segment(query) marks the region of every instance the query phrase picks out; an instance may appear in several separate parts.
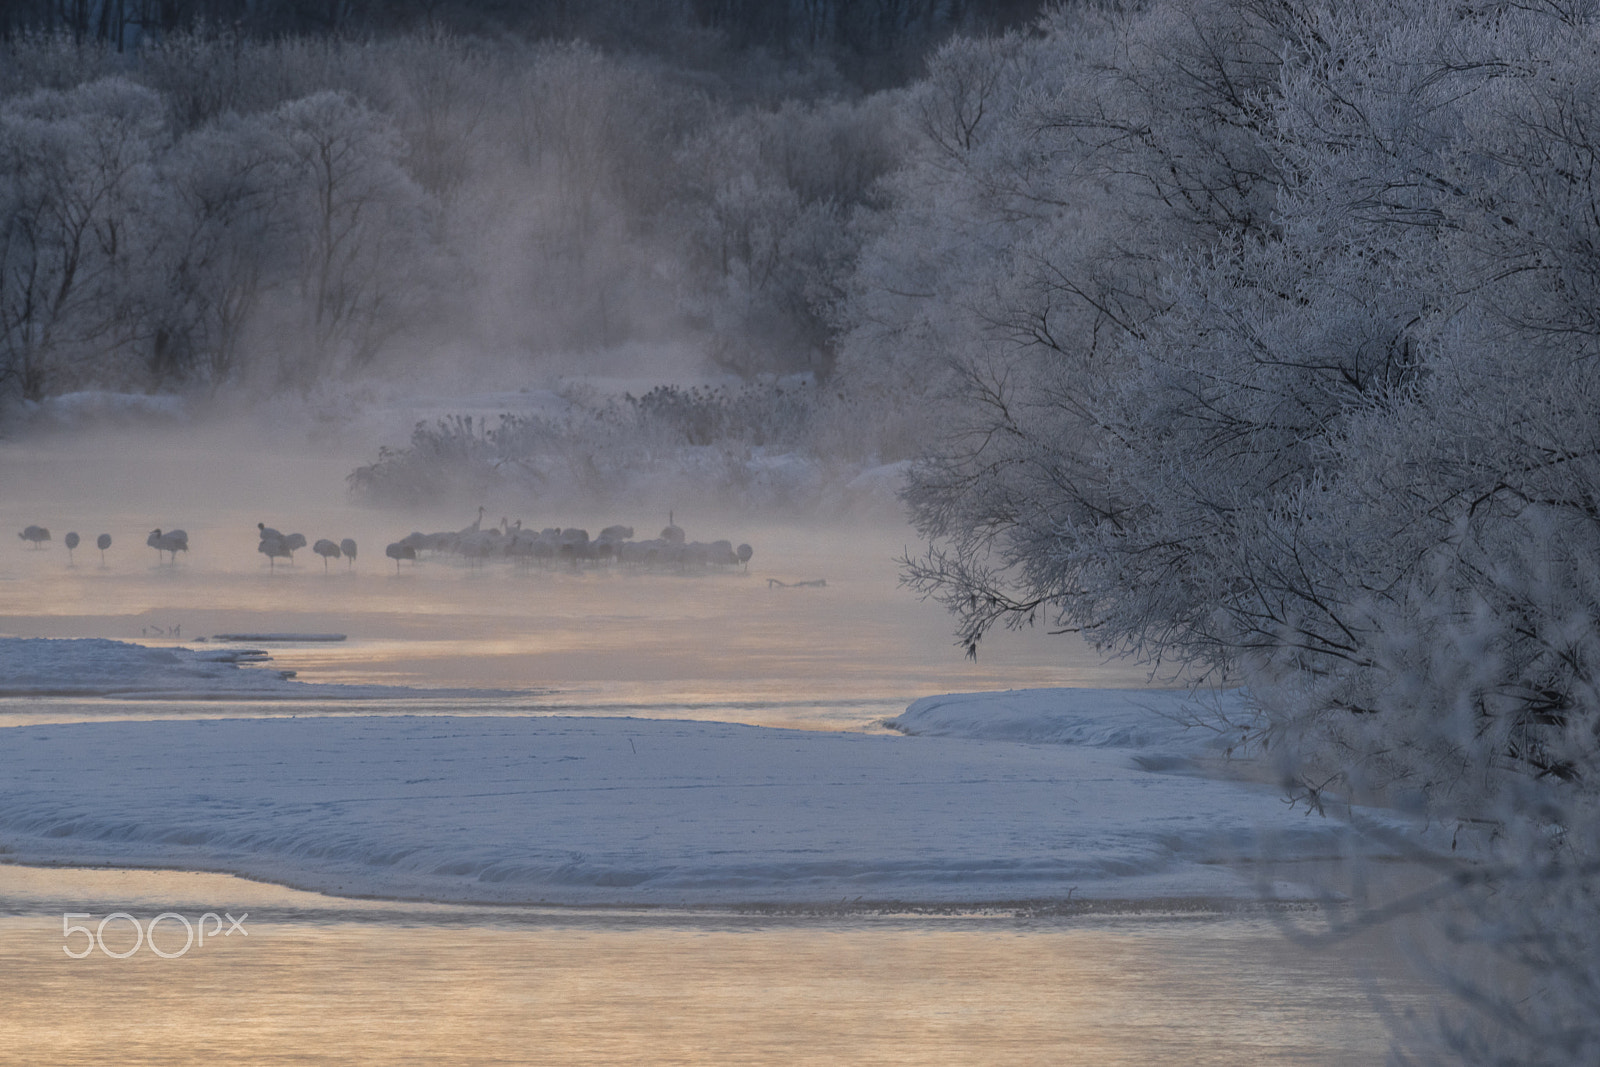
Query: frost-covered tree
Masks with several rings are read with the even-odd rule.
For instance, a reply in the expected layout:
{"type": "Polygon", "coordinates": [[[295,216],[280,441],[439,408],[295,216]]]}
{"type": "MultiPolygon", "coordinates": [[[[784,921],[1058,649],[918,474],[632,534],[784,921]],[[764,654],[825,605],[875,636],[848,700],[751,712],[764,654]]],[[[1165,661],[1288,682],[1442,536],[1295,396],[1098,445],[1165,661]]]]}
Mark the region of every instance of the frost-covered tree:
{"type": "MultiPolygon", "coordinates": [[[[1416,534],[1410,551],[1393,551],[1402,532],[1419,530],[1409,500],[1375,513],[1363,478],[1342,478],[1343,467],[1369,461],[1375,438],[1347,436],[1358,418],[1388,418],[1397,404],[1445,405],[1429,360],[1510,340],[1505,288],[1483,284],[1496,270],[1521,276],[1515,256],[1475,261],[1485,188],[1456,174],[1467,148],[1448,141],[1491,90],[1500,31],[1482,30],[1481,55],[1455,56],[1473,19],[1427,5],[1399,14],[1191,2],[1103,22],[1056,24],[1072,43],[1025,43],[1001,62],[1026,73],[1031,52],[1056,52],[1057,63],[1037,65],[991,121],[945,92],[931,103],[927,158],[905,188],[946,194],[958,232],[985,240],[1005,267],[988,271],[979,255],[917,256],[928,199],[900,208],[862,282],[861,314],[877,336],[909,336],[908,366],[934,333],[921,322],[951,319],[961,345],[939,347],[970,417],[919,470],[909,500],[937,547],[917,574],[963,612],[969,642],[998,622],[1047,610],[1119,647],[1227,672],[1256,648],[1278,648],[1292,629],[1311,651],[1338,657],[1350,642],[1336,609],[1386,587],[1453,528],[1448,522],[1416,534]],[[1371,559],[1312,557],[1337,539],[1348,552],[1371,552],[1371,559]],[[1471,69],[1444,86],[1438,71],[1450,62],[1471,69]]],[[[1580,291],[1556,320],[1563,332],[1586,298],[1580,291]]],[[[1474,356],[1477,374],[1506,354],[1503,347],[1474,356]]],[[[1474,379],[1459,395],[1481,398],[1488,384],[1474,379]]],[[[1543,258],[1558,250],[1543,245],[1516,254],[1543,258]]]]}
{"type": "Polygon", "coordinates": [[[737,372],[809,370],[824,378],[832,371],[836,312],[844,300],[844,283],[861,245],[862,215],[878,205],[880,181],[898,161],[903,136],[894,100],[882,95],[859,102],[806,106],[791,102],[773,111],[747,109],[706,127],[680,151],[683,168],[695,177],[686,191],[685,236],[708,283],[697,301],[700,313],[712,322],[718,363],[737,372]]]}
{"type": "Polygon", "coordinates": [[[439,30],[399,37],[262,37],[242,22],[221,31],[174,24],[125,44],[28,31],[0,38],[0,99],[14,109],[42,89],[87,107],[83,88],[110,71],[156,95],[159,131],[146,147],[153,190],[136,198],[145,226],[123,252],[140,266],[121,291],[120,332],[73,355],[74,374],[31,379],[30,396],[89,385],[151,389],[304,386],[327,377],[372,372],[382,352],[476,349],[537,363],[636,344],[693,346],[742,375],[811,369],[825,377],[834,359],[844,284],[879,202],[879,179],[898,163],[905,141],[896,94],[838,98],[848,85],[824,63],[769,56],[711,62],[723,44],[671,58],[612,53],[579,41],[531,43],[511,37],[458,38],[439,30]]]}
{"type": "Polygon", "coordinates": [[[858,330],[900,345],[902,374],[923,374],[918,347],[947,367],[949,436],[915,471],[906,496],[931,548],[909,566],[912,580],[958,612],[969,648],[992,626],[1036,619],[1087,632],[1109,648],[1251,686],[1260,716],[1246,726],[1311,803],[1385,796],[1481,833],[1479,858],[1454,905],[1474,918],[1457,931],[1505,965],[1474,992],[1490,1008],[1454,1033],[1460,1049],[1483,1062],[1583,1062],[1596,1052],[1592,874],[1599,852],[1600,699],[1594,685],[1600,638],[1600,376],[1595,359],[1599,235],[1592,161],[1600,150],[1595,63],[1600,29],[1587,5],[1220,3],[1186,0],[1095,19],[1062,17],[994,59],[948,49],[932,70],[923,153],[859,281],[858,330]],[[934,229],[926,189],[1001,269],[923,239],[934,229]],[[1541,996],[1519,1004],[1514,975],[1522,964],[1545,966],[1541,996]]]}
{"type": "Polygon", "coordinates": [[[297,257],[290,310],[297,328],[290,346],[278,350],[279,380],[285,384],[308,385],[326,374],[368,364],[386,340],[422,309],[431,264],[429,243],[432,203],[400,164],[405,149],[391,122],[344,93],[322,92],[280,106],[268,119],[287,159],[289,195],[284,198],[294,226],[297,257]]]}
{"type": "Polygon", "coordinates": [[[214,391],[243,374],[243,346],[266,293],[283,290],[296,237],[291,224],[292,162],[266,117],[228,115],[187,135],[159,162],[165,211],[154,256],[167,269],[143,276],[154,338],[150,350],[150,379],[164,386],[203,381],[214,391]]]}
{"type": "Polygon", "coordinates": [[[31,401],[89,380],[126,377],[125,356],[142,326],[132,295],[131,276],[144,266],[138,259],[148,237],[154,175],[152,159],[163,129],[159,97],[122,79],[104,79],[67,90],[43,90],[0,103],[0,388],[31,401]]]}

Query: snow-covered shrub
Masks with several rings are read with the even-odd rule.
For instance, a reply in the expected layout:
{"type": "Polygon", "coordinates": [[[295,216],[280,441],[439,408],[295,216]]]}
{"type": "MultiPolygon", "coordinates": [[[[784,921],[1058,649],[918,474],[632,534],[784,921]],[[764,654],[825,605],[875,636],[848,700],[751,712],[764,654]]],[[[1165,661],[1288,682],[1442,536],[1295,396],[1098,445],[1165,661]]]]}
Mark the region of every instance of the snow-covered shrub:
{"type": "MultiPolygon", "coordinates": [[[[927,297],[928,312],[958,318],[967,353],[944,347],[950,394],[961,402],[942,446],[919,465],[908,499],[936,549],[913,574],[963,612],[969,641],[995,623],[1045,610],[1117,647],[1225,673],[1286,649],[1315,674],[1364,660],[1373,602],[1391,601],[1440,554],[1518,543],[1534,510],[1580,526],[1591,519],[1594,378],[1583,316],[1595,302],[1582,249],[1594,246],[1574,188],[1578,145],[1521,145],[1542,120],[1594,106],[1586,78],[1521,75],[1549,68],[1563,24],[1538,14],[1486,22],[1422,1],[1406,11],[1196,4],[1160,6],[1091,28],[1100,45],[1082,45],[1083,25],[1062,23],[1082,62],[1056,68],[1001,54],[988,62],[1019,72],[1008,133],[983,155],[982,127],[936,139],[932,155],[963,157],[929,177],[961,193],[962,212],[1004,239],[1003,253],[1033,276],[1002,290],[957,256],[928,265],[931,290],[953,281],[963,298],[927,297]],[[1149,188],[1100,224],[1074,208],[1131,175],[1149,188]],[[1027,231],[993,229],[1032,204],[1027,231]]],[[[1473,591],[1494,556],[1473,565],[1453,556],[1447,573],[1473,591]]],[[[1015,49],[1061,55],[1067,46],[1047,39],[1015,49]]],[[[918,330],[916,317],[885,315],[878,325],[918,330]]]]}
{"type": "MultiPolygon", "coordinates": [[[[477,495],[492,484],[497,470],[504,460],[496,446],[500,428],[491,429],[485,420],[475,420],[467,416],[456,416],[416,425],[407,448],[380,447],[377,462],[354,470],[348,478],[351,494],[358,499],[376,503],[400,504],[451,498],[455,494],[477,495]]],[[[510,416],[500,420],[503,427],[510,416]]]]}
{"type": "Polygon", "coordinates": [[[1351,617],[1369,637],[1362,662],[1319,673],[1296,665],[1288,642],[1251,671],[1252,691],[1269,724],[1263,740],[1308,801],[1341,806],[1351,796],[1432,810],[1450,831],[1448,849],[1410,848],[1414,858],[1438,878],[1415,907],[1425,907],[1422,948],[1432,976],[1456,997],[1438,1010],[1439,1063],[1560,1065],[1593,1062],[1600,1053],[1600,728],[1600,623],[1594,615],[1600,593],[1593,536],[1534,511],[1519,525],[1526,537],[1495,545],[1457,544],[1433,556],[1393,599],[1373,601],[1351,617]],[[1479,573],[1475,582],[1450,571],[1464,567],[1479,573]]]}
{"type": "Polygon", "coordinates": [[[815,390],[802,381],[764,385],[748,385],[734,391],[724,386],[700,387],[658,386],[638,397],[626,393],[623,399],[642,425],[658,427],[680,437],[685,445],[702,446],[725,440],[737,440],[758,448],[794,449],[807,440],[810,420],[816,407],[815,390]]]}
{"type": "Polygon", "coordinates": [[[640,396],[604,397],[585,390],[569,390],[565,410],[487,419],[457,416],[417,426],[406,449],[383,448],[376,462],[353,472],[348,479],[353,497],[375,503],[411,503],[477,497],[491,489],[548,499],[636,502],[682,497],[775,508],[850,503],[844,484],[875,460],[870,457],[819,451],[816,415],[824,405],[815,388],[802,379],[752,384],[739,389],[660,386],[640,396]]]}

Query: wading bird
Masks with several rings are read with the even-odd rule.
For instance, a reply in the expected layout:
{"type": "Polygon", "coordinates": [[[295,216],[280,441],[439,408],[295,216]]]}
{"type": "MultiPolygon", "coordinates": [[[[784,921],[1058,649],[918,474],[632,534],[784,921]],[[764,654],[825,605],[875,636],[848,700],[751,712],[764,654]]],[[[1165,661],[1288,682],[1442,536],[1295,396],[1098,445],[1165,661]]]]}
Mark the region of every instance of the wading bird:
{"type": "Polygon", "coordinates": [[[35,549],[41,548],[42,543],[52,539],[49,530],[41,526],[31,525],[18,534],[19,538],[32,543],[35,549]]]}
{"type": "Polygon", "coordinates": [[[108,534],[103,533],[97,537],[97,546],[100,551],[103,567],[105,564],[104,552],[112,545],[112,537],[108,534]]]}
{"type": "Polygon", "coordinates": [[[334,558],[339,558],[341,551],[340,547],[331,540],[325,538],[317,540],[312,547],[313,552],[324,558],[325,566],[325,573],[327,573],[330,560],[334,558]]]}
{"type": "Polygon", "coordinates": [[[355,540],[351,538],[345,538],[341,542],[339,546],[343,555],[347,560],[347,567],[352,567],[357,555],[357,544],[355,540]]]}
{"type": "Polygon", "coordinates": [[[659,539],[668,543],[680,545],[685,543],[686,537],[685,531],[675,524],[673,512],[669,510],[669,523],[661,532],[659,539]]]}
{"type": "Polygon", "coordinates": [[[64,543],[69,552],[69,565],[72,565],[73,556],[73,552],[80,542],[80,536],[75,532],[68,532],[64,538],[64,543]]]}
{"type": "Polygon", "coordinates": [[[258,545],[258,551],[269,558],[269,570],[275,570],[275,558],[291,558],[291,552],[283,538],[274,537],[262,539],[258,545]]]}
{"type": "Polygon", "coordinates": [[[404,559],[416,561],[416,550],[413,546],[400,542],[388,544],[385,550],[386,557],[396,560],[397,574],[399,571],[400,561],[404,559]]]}
{"type": "Polygon", "coordinates": [[[188,546],[187,533],[181,529],[164,532],[158,527],[147,538],[147,544],[159,552],[170,552],[174,566],[178,550],[187,552],[188,546]]]}

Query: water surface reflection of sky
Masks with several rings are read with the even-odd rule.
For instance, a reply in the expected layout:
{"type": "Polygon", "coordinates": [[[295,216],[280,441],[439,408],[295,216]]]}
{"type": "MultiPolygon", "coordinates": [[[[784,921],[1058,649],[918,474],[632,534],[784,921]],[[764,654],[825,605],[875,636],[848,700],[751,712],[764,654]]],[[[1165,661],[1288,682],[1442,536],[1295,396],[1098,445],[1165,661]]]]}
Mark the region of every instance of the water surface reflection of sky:
{"type": "MultiPolygon", "coordinates": [[[[17,1063],[192,1065],[221,1063],[308,1064],[1035,1064],[1106,1065],[1368,1064],[1381,1061],[1389,1040],[1373,997],[1385,994],[1396,1011],[1417,1006],[1393,953],[1367,942],[1313,951],[1291,944],[1267,918],[1173,915],[1063,921],[1006,917],[858,917],[830,921],[714,914],[483,909],[342,901],[210,874],[0,868],[0,1044],[17,1063]],[[66,906],[97,921],[117,909],[146,921],[164,909],[195,918],[206,909],[244,916],[244,930],[166,960],[143,948],[126,959],[66,956],[59,911],[66,906]]],[[[120,918],[106,931],[113,953],[132,947],[131,932],[120,918]]],[[[169,956],[183,947],[180,928],[168,919],[160,929],[169,956]]]]}

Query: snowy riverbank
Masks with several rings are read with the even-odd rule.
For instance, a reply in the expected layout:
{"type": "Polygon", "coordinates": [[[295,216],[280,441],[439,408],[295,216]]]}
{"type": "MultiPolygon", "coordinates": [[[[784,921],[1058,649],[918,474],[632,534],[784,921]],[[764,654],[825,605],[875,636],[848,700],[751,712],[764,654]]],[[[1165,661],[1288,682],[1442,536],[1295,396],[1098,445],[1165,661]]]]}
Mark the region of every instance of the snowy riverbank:
{"type": "MultiPolygon", "coordinates": [[[[266,652],[236,643],[197,648],[147,646],[97,638],[70,639],[0,638],[0,698],[53,697],[102,697],[133,700],[302,699],[331,700],[366,700],[417,696],[421,691],[396,687],[368,685],[310,685],[292,680],[292,674],[267,667],[271,657],[266,652]]],[[[292,635],[266,635],[280,640],[292,635]]],[[[309,635],[320,640],[327,635],[309,635]]]]}
{"type": "MultiPolygon", "coordinates": [[[[877,736],[646,719],[408,716],[81,723],[0,728],[0,855],[12,862],[169,866],[228,872],[347,895],[518,903],[674,905],[838,903],[842,898],[938,904],[1065,898],[1249,897],[1258,894],[1251,857],[1297,860],[1333,857],[1351,845],[1342,824],[1289,808],[1271,787],[1197,774],[1191,758],[1211,751],[1207,739],[1172,722],[1183,697],[1160,691],[1042,690],[948,696],[919,701],[890,724],[912,736],[877,736]]],[[[0,641],[0,648],[24,644],[37,667],[46,645],[0,641]]],[[[158,657],[111,651],[153,671],[158,657]]],[[[208,662],[180,656],[166,666],[188,670],[208,662]]],[[[18,685],[14,669],[0,687],[18,685]]]]}

